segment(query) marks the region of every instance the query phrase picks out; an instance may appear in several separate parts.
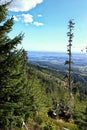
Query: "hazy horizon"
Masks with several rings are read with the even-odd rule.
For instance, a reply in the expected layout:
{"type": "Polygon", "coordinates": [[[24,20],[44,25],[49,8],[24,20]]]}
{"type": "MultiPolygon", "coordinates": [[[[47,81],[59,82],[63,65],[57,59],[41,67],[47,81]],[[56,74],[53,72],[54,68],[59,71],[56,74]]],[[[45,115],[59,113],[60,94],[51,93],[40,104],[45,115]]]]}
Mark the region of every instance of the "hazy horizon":
{"type": "MultiPolygon", "coordinates": [[[[37,53],[41,52],[44,53],[42,52],[46,53],[44,52],[51,53],[66,53],[68,57],[67,51],[55,51],[43,50],[27,50],[27,52],[39,52],[37,53]]],[[[80,52],[73,51],[72,54],[87,54],[87,52],[83,51],[84,52],[78,51],[80,52]]]]}

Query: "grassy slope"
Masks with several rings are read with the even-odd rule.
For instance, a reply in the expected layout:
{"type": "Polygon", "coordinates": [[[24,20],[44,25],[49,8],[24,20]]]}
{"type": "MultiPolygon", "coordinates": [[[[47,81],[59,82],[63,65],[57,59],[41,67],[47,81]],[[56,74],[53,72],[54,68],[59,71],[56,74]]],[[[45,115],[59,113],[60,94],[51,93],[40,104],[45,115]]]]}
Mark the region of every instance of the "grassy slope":
{"type": "MultiPolygon", "coordinates": [[[[50,83],[54,85],[55,86],[60,83],[63,88],[65,88],[64,84],[65,86],[64,75],[65,73],[54,70],[50,68],[46,68],[38,66],[30,65],[29,64],[30,71],[29,69],[30,75],[32,75],[36,76],[39,81],[41,84],[42,85],[44,86],[45,83],[45,86],[48,86],[50,83]],[[44,82],[44,83],[41,82],[45,81],[44,82]]],[[[28,124],[30,128],[32,125],[32,129],[30,130],[40,130],[38,129],[47,130],[61,130],[59,129],[64,130],[62,129],[67,128],[71,130],[76,130],[78,129],[76,125],[74,123],[70,123],[69,121],[69,123],[62,121],[63,122],[59,121],[61,120],[57,121],[54,119],[52,119],[48,117],[42,113],[39,112],[39,116],[38,114],[37,119],[33,120],[33,118],[31,122],[29,119],[29,124],[28,124]]],[[[78,94],[75,96],[76,100],[75,98],[76,109],[75,114],[76,112],[78,116],[78,113],[80,116],[80,111],[84,112],[85,107],[86,103],[86,101],[84,101],[80,102],[77,98],[78,94]]],[[[79,119],[76,119],[76,120],[79,125],[78,121],[79,123],[79,119]]],[[[56,95],[55,92],[54,94],[56,95]]]]}

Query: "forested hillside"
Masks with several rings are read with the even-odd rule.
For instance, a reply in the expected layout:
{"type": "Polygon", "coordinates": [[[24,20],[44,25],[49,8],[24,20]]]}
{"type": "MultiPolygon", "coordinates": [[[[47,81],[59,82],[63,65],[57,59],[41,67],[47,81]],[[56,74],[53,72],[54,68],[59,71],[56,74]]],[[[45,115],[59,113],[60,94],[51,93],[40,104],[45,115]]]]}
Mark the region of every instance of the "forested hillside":
{"type": "Polygon", "coordinates": [[[30,97],[28,92],[29,86],[28,80],[27,61],[27,55],[25,50],[23,49],[18,50],[17,47],[18,44],[21,44],[21,42],[23,38],[24,35],[22,34],[21,33],[13,38],[11,38],[10,39],[9,34],[12,30],[12,28],[14,24],[14,18],[12,17],[8,19],[7,18],[8,5],[11,3],[6,3],[2,5],[0,5],[0,129],[5,130],[12,129],[17,127],[21,127],[21,122],[24,122],[21,120],[27,120],[29,116],[30,110],[33,108],[29,107],[31,103],[30,97]]]}
{"type": "MultiPolygon", "coordinates": [[[[73,82],[72,83],[73,103],[73,107],[71,107],[71,102],[67,85],[66,73],[55,70],[49,67],[47,68],[33,65],[28,62],[27,52],[23,49],[17,49],[17,45],[21,44],[24,35],[22,34],[21,33],[13,38],[9,38],[9,34],[12,30],[12,28],[14,24],[14,18],[12,17],[8,19],[7,18],[7,14],[8,8],[7,8],[10,3],[5,3],[4,5],[0,5],[0,60],[0,130],[18,130],[22,129],[39,130],[86,130],[87,128],[87,83],[83,82],[84,81],[79,79],[81,79],[81,75],[72,75],[73,82]],[[71,117],[72,114],[72,119],[71,117]]],[[[86,75],[83,79],[87,78],[86,75]]]]}
{"type": "MultiPolygon", "coordinates": [[[[62,120],[62,130],[64,126],[65,126],[71,130],[71,129],[73,130],[77,128],[73,125],[76,124],[78,127],[78,129],[84,130],[86,129],[86,125],[87,119],[86,114],[87,110],[86,106],[87,102],[87,91],[83,88],[82,90],[82,88],[84,85],[85,84],[81,81],[75,78],[76,79],[73,85],[74,102],[74,106],[73,119],[74,120],[70,121],[70,115],[69,117],[70,112],[69,99],[68,90],[64,76],[65,74],[61,72],[55,71],[57,70],[53,70],[50,68],[46,68],[38,66],[36,66],[29,64],[29,70],[31,89],[32,89],[32,87],[36,94],[35,95],[33,103],[36,102],[38,103],[38,106],[35,106],[37,113],[37,117],[42,119],[43,113],[44,115],[45,113],[44,118],[46,117],[48,122],[49,122],[51,118],[55,120],[52,121],[58,121],[62,120]],[[51,114],[50,116],[48,113],[50,111],[53,111],[51,112],[56,113],[56,115],[51,114]],[[68,126],[67,126],[65,122],[69,122],[69,123],[68,126]],[[72,127],[70,127],[71,123],[70,122],[72,122],[72,127]],[[46,116],[48,115],[49,117],[46,116]],[[37,97],[36,95],[37,93],[37,97]]],[[[57,127],[59,126],[55,126],[55,123],[54,122],[54,126],[57,127]]],[[[38,122],[36,117],[35,121],[37,121],[38,122]]],[[[48,126],[47,124],[47,130],[49,126],[48,126]]],[[[57,129],[55,128],[53,129],[55,130],[57,129]]],[[[34,91],[30,92],[32,93],[34,91]]],[[[44,122],[44,120],[41,121],[44,122]]],[[[52,129],[54,128],[50,128],[52,129]]],[[[53,126],[50,126],[51,127],[53,126]]]]}

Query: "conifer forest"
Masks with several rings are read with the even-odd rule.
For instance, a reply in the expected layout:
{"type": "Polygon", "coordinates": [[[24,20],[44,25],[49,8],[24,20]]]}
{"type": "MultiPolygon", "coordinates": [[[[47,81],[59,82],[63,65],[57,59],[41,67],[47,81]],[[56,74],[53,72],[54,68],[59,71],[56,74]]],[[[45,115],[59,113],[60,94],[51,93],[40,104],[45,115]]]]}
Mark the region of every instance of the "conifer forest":
{"type": "Polygon", "coordinates": [[[10,3],[11,2],[9,2],[2,5],[0,5],[0,130],[87,130],[87,74],[82,75],[78,73],[76,75],[75,70],[73,70],[73,65],[74,61],[72,58],[72,48],[75,23],[74,24],[75,20],[69,20],[68,25],[67,39],[68,43],[66,46],[67,50],[67,59],[69,60],[65,60],[64,66],[66,66],[66,71],[60,71],[60,69],[55,69],[49,66],[45,68],[43,64],[42,65],[34,64],[29,61],[28,53],[25,49],[21,48],[22,49],[17,49],[17,45],[22,44],[22,41],[24,37],[24,33],[21,33],[17,35],[12,38],[10,38],[9,33],[13,31],[13,27],[15,23],[14,21],[14,17],[8,18],[8,8],[7,8],[10,3]]]}

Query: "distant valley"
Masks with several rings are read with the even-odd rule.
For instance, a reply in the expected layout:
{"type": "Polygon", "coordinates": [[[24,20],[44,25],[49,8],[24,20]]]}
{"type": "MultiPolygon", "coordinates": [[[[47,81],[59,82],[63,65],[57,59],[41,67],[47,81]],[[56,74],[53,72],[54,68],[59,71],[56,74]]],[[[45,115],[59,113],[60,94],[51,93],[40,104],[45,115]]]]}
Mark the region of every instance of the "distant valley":
{"type": "MultiPolygon", "coordinates": [[[[64,63],[67,59],[68,61],[68,55],[67,53],[57,52],[59,53],[55,52],[38,52],[30,51],[32,52],[28,52],[28,54],[29,62],[35,65],[38,65],[46,68],[49,67],[58,71],[63,71],[63,72],[67,71],[67,67],[69,66],[65,65],[64,64],[64,63]]],[[[82,75],[86,75],[87,73],[87,54],[85,53],[74,53],[72,55],[72,59],[73,63],[72,65],[73,73],[77,73],[82,75]]]]}

